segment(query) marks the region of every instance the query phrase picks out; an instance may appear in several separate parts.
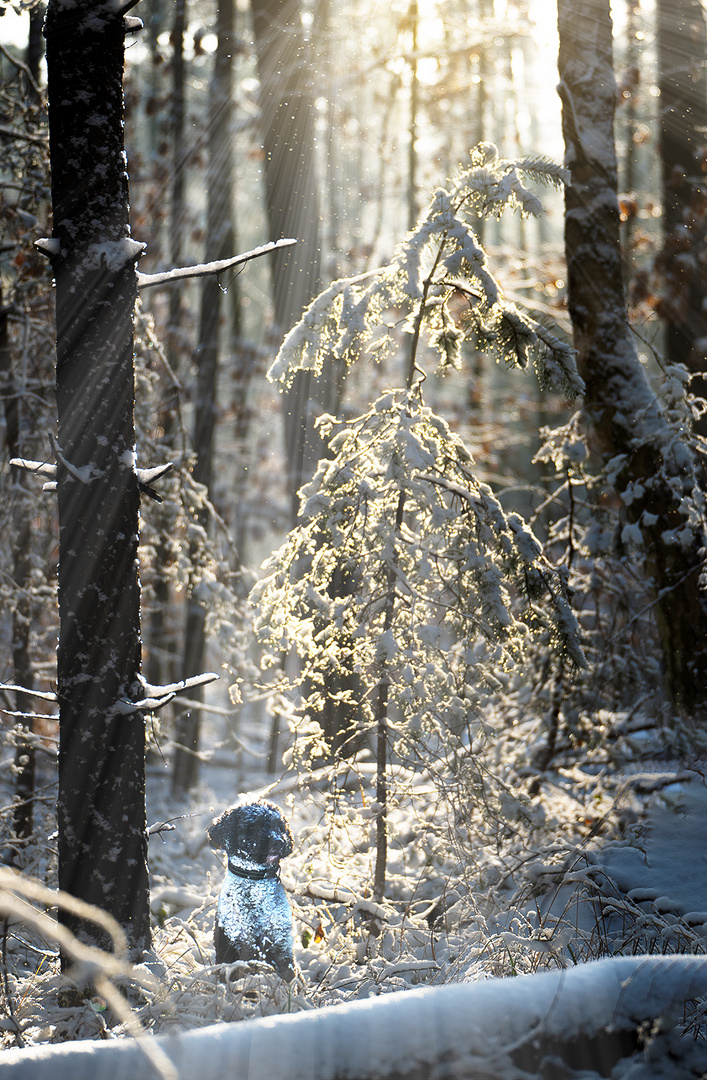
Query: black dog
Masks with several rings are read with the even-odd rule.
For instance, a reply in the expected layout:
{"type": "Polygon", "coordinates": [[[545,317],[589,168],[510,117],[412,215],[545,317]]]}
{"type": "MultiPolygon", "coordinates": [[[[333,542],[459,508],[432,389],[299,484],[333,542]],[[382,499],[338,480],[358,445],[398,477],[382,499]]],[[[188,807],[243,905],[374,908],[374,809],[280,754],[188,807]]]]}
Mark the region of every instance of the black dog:
{"type": "Polygon", "coordinates": [[[228,858],[228,868],[219,899],[214,932],[216,963],[233,963],[238,960],[259,960],[270,964],[285,981],[291,981],[294,976],[292,914],[284,889],[279,879],[280,859],[292,853],[292,836],[288,825],[277,807],[266,801],[229,808],[213,822],[207,834],[214,851],[225,850],[228,858]]]}

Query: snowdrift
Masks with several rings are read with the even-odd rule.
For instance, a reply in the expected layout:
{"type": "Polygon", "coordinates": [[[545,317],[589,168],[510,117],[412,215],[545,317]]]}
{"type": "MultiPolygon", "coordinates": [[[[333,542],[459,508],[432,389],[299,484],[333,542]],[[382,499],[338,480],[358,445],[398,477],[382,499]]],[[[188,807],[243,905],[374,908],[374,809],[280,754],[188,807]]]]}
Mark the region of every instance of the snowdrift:
{"type": "Polygon", "coordinates": [[[168,1074],[181,1080],[345,1080],[461,1077],[518,1080],[543,1073],[543,1063],[554,1057],[557,1065],[594,1071],[582,1073],[586,1077],[609,1076],[618,1063],[622,1078],[697,1076],[707,1067],[706,1045],[683,1036],[664,1047],[660,1037],[639,1051],[634,1033],[641,1022],[667,1016],[684,1001],[707,994],[707,957],[681,955],[612,958],[534,975],[394,993],[360,1002],[238,1024],[224,1024],[150,1040],[154,1049],[164,1053],[162,1071],[151,1064],[142,1047],[133,1040],[98,1041],[8,1050],[0,1058],[1,1080],[147,1080],[168,1074]]]}

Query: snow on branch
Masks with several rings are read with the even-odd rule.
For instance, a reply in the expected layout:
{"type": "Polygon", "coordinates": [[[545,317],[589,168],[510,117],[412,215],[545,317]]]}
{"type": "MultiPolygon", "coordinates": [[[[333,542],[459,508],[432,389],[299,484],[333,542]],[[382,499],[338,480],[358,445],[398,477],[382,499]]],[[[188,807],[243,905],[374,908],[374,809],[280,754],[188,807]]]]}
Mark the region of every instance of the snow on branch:
{"type": "Polygon", "coordinates": [[[162,707],[171,701],[178,693],[199,686],[208,684],[219,679],[218,673],[206,672],[174,683],[163,685],[154,685],[147,682],[142,675],[138,675],[138,681],[144,692],[144,696],[138,700],[134,701],[123,700],[119,704],[119,711],[127,713],[136,710],[150,712],[162,707]]]}
{"type": "MultiPolygon", "coordinates": [[[[145,493],[158,502],[162,501],[161,497],[154,489],[152,485],[174,467],[171,461],[149,469],[133,468],[141,492],[145,493]]],[[[23,458],[12,458],[9,465],[43,476],[51,478],[42,486],[45,491],[56,490],[57,474],[57,465],[23,458]]],[[[79,470],[69,464],[63,456],[54,439],[52,438],[54,451],[58,459],[72,476],[82,482],[86,482],[91,477],[87,468],[79,470]]]]}
{"type": "Polygon", "coordinates": [[[437,188],[413,230],[398,243],[390,264],[354,277],[334,282],[314,299],[286,337],[267,376],[285,390],[298,370],[310,370],[316,378],[326,362],[348,367],[356,360],[376,354],[379,360],[395,351],[394,323],[390,321],[391,309],[407,314],[403,329],[416,339],[421,328],[433,352],[439,354],[441,373],[461,364],[461,341],[480,343],[516,366],[523,368],[532,349],[541,385],[559,389],[570,399],[585,389],[577,373],[573,348],[504,299],[503,291],[489,268],[487,256],[476,234],[478,218],[498,217],[505,208],[516,209],[522,216],[543,214],[542,201],[523,183],[523,176],[545,184],[560,185],[567,177],[565,169],[542,158],[507,161],[500,158],[496,148],[486,143],[470,153],[468,166],[449,182],[448,188],[437,188]],[[454,314],[449,302],[461,293],[468,306],[463,316],[454,314]]]}
{"type": "Polygon", "coordinates": [[[56,703],[57,701],[57,695],[53,692],[45,692],[32,689],[13,684],[8,684],[0,683],[0,691],[8,691],[20,693],[56,703]]]}
{"type": "Polygon", "coordinates": [[[179,280],[218,274],[279,249],[291,246],[297,243],[297,239],[285,238],[269,243],[247,252],[228,259],[173,269],[162,273],[152,274],[145,274],[138,272],[138,288],[142,289],[170,283],[179,280]]]}
{"type": "Polygon", "coordinates": [[[57,465],[46,462],[41,462],[23,458],[11,458],[9,464],[12,466],[41,475],[47,476],[54,480],[56,479],[57,471],[57,465]]]}
{"type": "MultiPolygon", "coordinates": [[[[80,483],[88,484],[94,476],[94,469],[92,465],[88,465],[78,468],[70,463],[64,456],[53,432],[49,431],[49,435],[53,450],[58,462],[61,463],[68,473],[76,480],[80,483]]],[[[55,481],[50,485],[45,485],[45,489],[55,489],[55,481]]]]}
{"type": "MultiPolygon", "coordinates": [[[[607,1040],[614,1051],[616,1032],[634,1032],[643,1021],[653,1022],[682,1003],[707,993],[707,958],[701,955],[614,957],[540,974],[397,992],[367,1000],[235,1024],[221,1024],[154,1040],[152,1044],[173,1064],[180,1079],[221,1080],[225,1076],[267,1077],[271,1080],[320,1080],[407,1077],[430,1078],[437,1075],[479,1076],[509,1080],[538,1072],[538,1067],[581,1039],[595,1040],[596,1061],[586,1063],[599,1068],[607,1040]],[[395,1032],[405,1032],[405,1038],[395,1038],[395,1032]]],[[[64,1044],[3,1051],[3,1080],[31,1077],[35,1080],[92,1080],[98,1073],[121,1080],[152,1076],[138,1047],[122,1039],[77,1045],[64,1044]]],[[[655,1047],[649,1049],[651,1071],[639,1075],[675,1075],[666,1056],[664,1072],[655,1047]]],[[[616,1051],[634,1063],[648,1064],[641,1050],[636,1055],[630,1046],[616,1051]]],[[[680,1052],[695,1054],[695,1042],[681,1040],[680,1052]]]]}
{"type": "Polygon", "coordinates": [[[155,501],[162,502],[162,498],[154,489],[152,485],[156,481],[160,479],[173,468],[173,462],[169,461],[161,465],[148,469],[135,468],[135,473],[138,483],[140,491],[148,495],[155,501]]]}
{"type": "Polygon", "coordinates": [[[57,491],[57,466],[54,464],[21,458],[12,458],[9,465],[34,473],[51,477],[51,479],[45,482],[42,486],[42,490],[46,492],[57,491]]]}

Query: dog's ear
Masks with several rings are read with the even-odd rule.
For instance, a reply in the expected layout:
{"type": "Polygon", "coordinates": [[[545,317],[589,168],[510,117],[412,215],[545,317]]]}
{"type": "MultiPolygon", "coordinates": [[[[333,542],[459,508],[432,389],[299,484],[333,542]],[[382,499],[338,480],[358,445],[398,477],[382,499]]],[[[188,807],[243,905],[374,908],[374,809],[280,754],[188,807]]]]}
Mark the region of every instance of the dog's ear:
{"type": "Polygon", "coordinates": [[[281,857],[282,858],[289,856],[293,850],[293,839],[290,827],[286,820],[282,818],[283,831],[282,840],[282,845],[283,849],[281,857]]]}
{"type": "Polygon", "coordinates": [[[211,847],[214,851],[225,850],[228,855],[230,853],[234,832],[235,821],[234,820],[237,814],[237,808],[226,810],[213,822],[208,831],[208,836],[211,847]]]}

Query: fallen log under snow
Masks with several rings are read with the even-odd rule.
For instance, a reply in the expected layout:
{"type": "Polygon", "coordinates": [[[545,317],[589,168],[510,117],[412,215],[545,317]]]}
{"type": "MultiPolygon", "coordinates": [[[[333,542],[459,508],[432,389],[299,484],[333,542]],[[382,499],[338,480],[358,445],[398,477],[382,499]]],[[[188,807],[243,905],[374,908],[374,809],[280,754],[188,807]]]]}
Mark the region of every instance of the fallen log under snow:
{"type": "MultiPolygon", "coordinates": [[[[150,1040],[164,1055],[163,1064],[171,1063],[173,1076],[183,1080],[359,1080],[366,1078],[507,1078],[517,1080],[539,1073],[542,1058],[571,1046],[593,1047],[598,1061],[586,1061],[584,1068],[599,1070],[593,1076],[607,1075],[622,1052],[614,1045],[621,1032],[634,1032],[640,1022],[664,1016],[687,1000],[707,994],[707,956],[652,956],[608,959],[534,975],[407,991],[340,1006],[234,1024],[223,1024],[150,1040]]],[[[150,1080],[161,1075],[135,1040],[122,1039],[7,1050],[0,1057],[0,1074],[4,1080],[150,1080]]],[[[694,1057],[698,1044],[683,1038],[686,1055],[694,1057]]],[[[700,1075],[691,1068],[686,1072],[658,1071],[661,1076],[700,1075]]],[[[627,1055],[636,1048],[630,1037],[627,1055]]]]}

